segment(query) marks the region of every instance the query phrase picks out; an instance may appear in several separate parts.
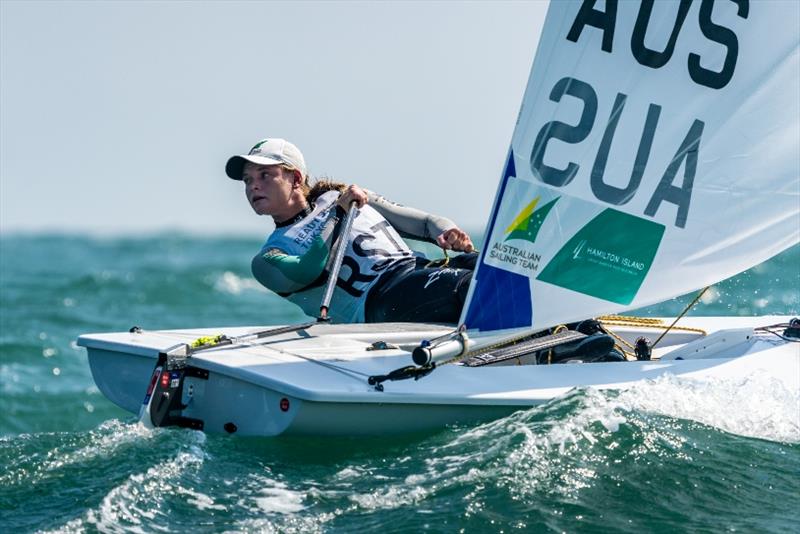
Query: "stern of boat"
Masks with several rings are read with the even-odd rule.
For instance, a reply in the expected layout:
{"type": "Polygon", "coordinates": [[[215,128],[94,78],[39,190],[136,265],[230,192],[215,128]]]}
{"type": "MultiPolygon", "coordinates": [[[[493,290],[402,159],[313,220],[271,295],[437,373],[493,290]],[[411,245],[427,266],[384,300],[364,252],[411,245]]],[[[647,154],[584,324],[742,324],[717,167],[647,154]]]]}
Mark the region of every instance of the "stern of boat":
{"type": "Polygon", "coordinates": [[[131,413],[138,414],[146,388],[152,374],[159,353],[155,350],[150,354],[123,352],[83,345],[87,350],[89,364],[94,381],[101,393],[118,406],[131,413]]]}
{"type": "MultiPolygon", "coordinates": [[[[181,396],[176,401],[175,413],[184,420],[196,422],[190,425],[178,425],[212,432],[245,435],[271,436],[283,433],[291,424],[300,411],[303,403],[300,399],[221,373],[216,369],[202,369],[203,362],[193,358],[190,368],[192,372],[181,374],[178,387],[173,389],[181,396]]],[[[157,375],[153,372],[160,366],[159,355],[163,351],[143,334],[107,334],[85,335],[78,338],[78,345],[86,348],[92,376],[99,390],[116,405],[129,412],[138,415],[151,394],[164,394],[157,388],[152,391],[156,381],[163,382],[162,390],[167,390],[172,380],[177,378],[172,371],[162,367],[157,375]]]]}

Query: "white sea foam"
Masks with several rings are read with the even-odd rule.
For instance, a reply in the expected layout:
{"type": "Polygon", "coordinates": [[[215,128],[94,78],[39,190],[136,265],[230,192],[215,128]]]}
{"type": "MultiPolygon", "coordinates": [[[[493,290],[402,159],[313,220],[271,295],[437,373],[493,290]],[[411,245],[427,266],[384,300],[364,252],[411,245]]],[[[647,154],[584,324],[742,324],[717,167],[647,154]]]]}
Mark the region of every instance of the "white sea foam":
{"type": "Polygon", "coordinates": [[[255,280],[251,278],[243,278],[230,271],[226,271],[214,279],[214,289],[219,292],[237,295],[242,293],[243,291],[250,290],[262,292],[268,292],[265,288],[255,280]]]}
{"type": "Polygon", "coordinates": [[[197,469],[203,462],[203,455],[195,449],[188,452],[180,452],[173,459],[153,466],[143,473],[133,474],[124,482],[107,493],[97,510],[91,509],[87,512],[86,521],[102,532],[129,532],[142,533],[152,531],[168,531],[167,526],[161,526],[154,519],[162,513],[159,505],[166,495],[175,493],[195,496],[194,492],[180,486],[179,481],[181,474],[188,469],[197,469]],[[148,520],[146,526],[142,527],[143,519],[148,520]]]}
{"type": "Polygon", "coordinates": [[[90,444],[73,451],[52,451],[48,455],[48,460],[43,463],[43,471],[54,471],[69,465],[81,462],[87,462],[95,458],[113,456],[118,450],[131,444],[152,437],[153,431],[146,429],[142,425],[125,423],[113,419],[103,423],[95,430],[90,432],[90,444]]]}
{"type": "Polygon", "coordinates": [[[244,480],[240,482],[236,494],[238,498],[237,506],[256,514],[280,515],[301,512],[305,507],[304,503],[306,496],[304,492],[290,488],[283,482],[262,474],[251,474],[244,480]]]}
{"type": "Polygon", "coordinates": [[[386,486],[378,490],[365,493],[354,493],[349,498],[363,508],[370,510],[382,509],[386,510],[399,508],[418,503],[424,499],[428,494],[428,490],[420,486],[408,486],[403,482],[386,486]]]}
{"type": "Polygon", "coordinates": [[[698,381],[680,378],[668,375],[652,381],[642,382],[621,393],[616,400],[617,408],[645,411],[682,419],[690,419],[735,434],[779,442],[800,443],[800,392],[790,390],[780,381],[766,374],[754,374],[741,380],[721,379],[698,381]]]}
{"type": "Polygon", "coordinates": [[[84,518],[78,518],[71,520],[64,524],[51,530],[39,530],[37,534],[81,534],[87,531],[86,523],[84,518]]]}
{"type": "MultiPolygon", "coordinates": [[[[123,482],[110,490],[96,509],[88,509],[82,517],[73,519],[57,528],[52,532],[84,532],[88,530],[98,530],[102,532],[127,532],[140,533],[169,530],[166,526],[162,526],[155,520],[160,513],[160,504],[166,495],[184,495],[187,502],[200,510],[226,510],[222,506],[216,505],[211,497],[180,485],[180,478],[188,469],[196,469],[203,464],[204,456],[201,446],[207,438],[201,433],[190,433],[188,450],[177,453],[174,459],[152,466],[143,473],[132,474],[123,482]]],[[[59,451],[52,451],[42,470],[51,471],[58,470],[66,465],[82,462],[96,461],[98,457],[112,456],[120,453],[120,447],[144,439],[149,439],[161,431],[150,431],[136,424],[125,424],[113,420],[105,423],[91,433],[92,444],[70,453],[63,454],[59,451]]]]}
{"type": "Polygon", "coordinates": [[[298,515],[284,515],[279,517],[251,518],[237,521],[228,532],[250,532],[269,533],[292,534],[311,534],[325,531],[324,524],[335,518],[339,514],[327,512],[312,516],[307,517],[298,515]]]}
{"type": "Polygon", "coordinates": [[[150,432],[139,425],[125,424],[115,419],[102,423],[96,430],[89,432],[89,445],[80,446],[86,438],[83,434],[75,435],[65,435],[59,447],[48,451],[30,468],[15,468],[11,467],[0,473],[0,484],[34,484],[46,479],[59,477],[65,467],[77,464],[87,463],[96,458],[112,457],[120,449],[132,443],[149,437],[150,432]]]}
{"type": "Polygon", "coordinates": [[[302,493],[288,489],[284,484],[279,483],[270,488],[263,488],[259,496],[254,499],[259,508],[264,512],[269,513],[289,514],[299,512],[305,508],[303,504],[304,496],[302,493]]]}
{"type": "Polygon", "coordinates": [[[348,466],[335,474],[333,478],[336,480],[349,480],[358,478],[363,476],[366,474],[364,469],[359,466],[348,466]]]}
{"type": "Polygon", "coordinates": [[[316,513],[308,510],[310,505],[305,501],[318,497],[324,493],[326,497],[338,492],[319,491],[315,486],[306,491],[292,488],[283,482],[262,474],[251,474],[241,481],[234,491],[237,498],[236,507],[239,514],[243,512],[250,516],[239,520],[230,528],[230,532],[272,532],[305,534],[315,532],[322,532],[325,524],[335,518],[341,511],[316,513]]]}
{"type": "MultiPolygon", "coordinates": [[[[486,484],[504,486],[514,495],[524,499],[542,492],[574,497],[581,490],[594,484],[599,472],[621,444],[613,437],[624,427],[642,431],[640,444],[624,454],[632,456],[667,452],[676,458],[691,459],[685,448],[688,438],[684,433],[642,420],[641,415],[652,414],[678,419],[688,419],[739,435],[775,441],[794,443],[800,442],[800,393],[786,389],[782,383],[767,375],[754,375],[745,380],[696,381],[667,375],[652,381],[641,382],[622,392],[587,389],[574,392],[545,406],[517,413],[503,419],[458,432],[449,442],[425,453],[426,472],[404,473],[403,483],[390,484],[381,492],[353,497],[360,506],[371,509],[392,506],[392,500],[400,501],[398,505],[413,503],[452,485],[479,487],[486,484]]],[[[481,497],[479,492],[471,497],[467,514],[481,509],[481,497]]]]}
{"type": "Polygon", "coordinates": [[[190,504],[194,505],[199,511],[210,510],[226,511],[227,509],[224,505],[216,504],[213,498],[203,493],[191,489],[180,487],[176,488],[177,493],[186,496],[186,501],[190,504]]]}
{"type": "MultiPolygon", "coordinates": [[[[546,433],[533,432],[529,413],[505,420],[513,430],[511,435],[500,433],[507,439],[494,440],[510,450],[499,473],[481,473],[488,476],[507,480],[514,494],[529,494],[544,488],[568,495],[591,484],[596,475],[596,467],[606,461],[608,451],[592,448],[604,432],[617,433],[623,425],[637,424],[629,419],[637,412],[695,421],[738,435],[781,442],[800,443],[800,393],[786,389],[783,383],[768,375],[755,374],[743,380],[722,379],[699,381],[666,375],[651,381],[641,382],[622,392],[605,392],[589,389],[578,393],[582,405],[565,417],[559,417],[546,433]],[[523,436],[522,444],[514,445],[512,435],[523,436]],[[603,427],[598,432],[597,424],[603,427]]],[[[683,451],[687,438],[682,433],[655,427],[646,428],[640,452],[649,453],[668,447],[676,457],[691,458],[683,451]]],[[[609,451],[617,446],[612,435],[603,444],[609,451]]]]}

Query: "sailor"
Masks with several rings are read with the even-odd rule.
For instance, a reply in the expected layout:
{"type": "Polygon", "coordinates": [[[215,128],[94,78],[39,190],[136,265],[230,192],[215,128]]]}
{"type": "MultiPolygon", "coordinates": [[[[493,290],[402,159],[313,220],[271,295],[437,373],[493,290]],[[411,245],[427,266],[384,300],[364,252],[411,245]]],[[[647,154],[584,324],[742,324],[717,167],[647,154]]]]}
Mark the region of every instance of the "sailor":
{"type": "Polygon", "coordinates": [[[465,300],[476,257],[470,237],[448,219],[394,203],[368,190],[322,179],[311,185],[302,153],[295,145],[283,139],[270,138],[257,142],[247,154],[233,156],[226,163],[226,175],[232,179],[244,181],[246,198],[256,214],[272,216],[276,228],[251,262],[253,275],[261,284],[299,306],[308,316],[318,315],[333,256],[339,241],[343,239],[346,250],[329,310],[330,319],[342,323],[375,322],[457,322],[465,300]],[[402,237],[435,243],[444,249],[468,253],[453,257],[446,266],[433,266],[424,258],[412,252],[402,237]],[[339,236],[346,211],[354,201],[359,209],[348,236],[339,236]]]}

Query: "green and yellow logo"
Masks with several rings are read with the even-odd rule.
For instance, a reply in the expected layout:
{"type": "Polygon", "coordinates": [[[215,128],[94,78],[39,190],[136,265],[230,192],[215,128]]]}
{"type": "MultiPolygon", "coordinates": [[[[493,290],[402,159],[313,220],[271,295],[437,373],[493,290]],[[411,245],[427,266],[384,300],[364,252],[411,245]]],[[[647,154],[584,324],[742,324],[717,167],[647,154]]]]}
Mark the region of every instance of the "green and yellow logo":
{"type": "Polygon", "coordinates": [[[538,233],[545,219],[552,208],[560,197],[559,196],[537,209],[537,205],[542,197],[537,196],[517,215],[513,221],[505,231],[508,234],[504,241],[519,239],[531,242],[535,242],[538,233]]]}

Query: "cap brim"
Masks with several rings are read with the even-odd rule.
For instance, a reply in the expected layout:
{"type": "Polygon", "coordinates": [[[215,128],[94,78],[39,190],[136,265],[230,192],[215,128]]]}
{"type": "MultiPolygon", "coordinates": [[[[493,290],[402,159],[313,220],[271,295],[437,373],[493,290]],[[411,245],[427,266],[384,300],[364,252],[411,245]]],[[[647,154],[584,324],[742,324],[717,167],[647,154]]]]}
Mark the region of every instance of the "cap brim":
{"type": "Polygon", "coordinates": [[[285,162],[275,159],[261,156],[245,155],[238,155],[232,157],[227,161],[225,170],[228,177],[235,180],[242,180],[243,169],[246,162],[249,162],[260,165],[280,165],[285,162]]]}

